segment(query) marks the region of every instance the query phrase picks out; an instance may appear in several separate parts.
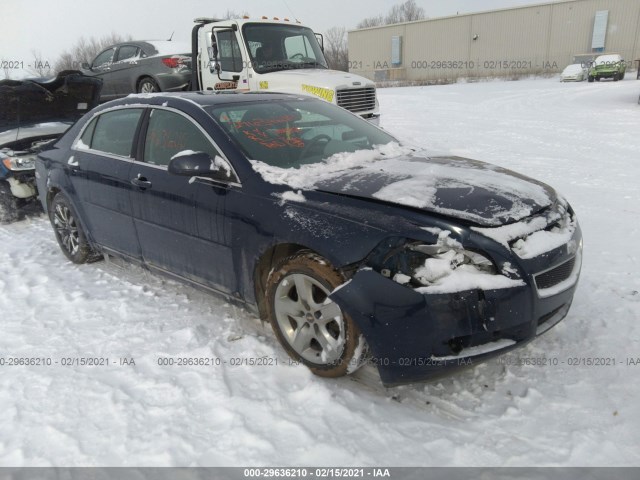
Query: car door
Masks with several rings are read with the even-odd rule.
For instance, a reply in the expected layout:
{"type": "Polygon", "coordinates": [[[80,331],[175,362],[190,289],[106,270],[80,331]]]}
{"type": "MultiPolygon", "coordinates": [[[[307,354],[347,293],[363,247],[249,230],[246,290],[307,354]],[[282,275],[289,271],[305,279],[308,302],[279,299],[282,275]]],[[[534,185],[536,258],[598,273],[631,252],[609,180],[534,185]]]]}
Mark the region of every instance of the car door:
{"type": "Polygon", "coordinates": [[[101,99],[104,101],[112,99],[116,97],[115,85],[112,76],[112,67],[114,60],[116,49],[114,46],[97,55],[90,66],[88,74],[97,77],[102,78],[103,82],[103,86],[101,92],[101,99]]]}
{"type": "Polygon", "coordinates": [[[71,183],[79,200],[78,205],[82,211],[81,215],[93,240],[102,246],[135,259],[141,259],[140,249],[132,217],[129,191],[133,188],[130,171],[133,165],[132,153],[136,150],[134,146],[139,123],[145,108],[121,108],[100,114],[89,122],[72,148],[73,155],[68,162],[71,183]]]}
{"type": "Polygon", "coordinates": [[[135,77],[140,60],[140,48],[135,45],[122,45],[118,47],[112,67],[111,75],[115,93],[119,96],[125,96],[131,93],[136,93],[132,87],[135,83],[135,77]]]}
{"type": "MultiPolygon", "coordinates": [[[[151,266],[228,293],[234,288],[236,280],[231,249],[225,240],[224,223],[225,186],[209,179],[181,177],[168,172],[168,164],[175,155],[189,150],[208,153],[212,160],[221,154],[203,128],[186,115],[176,110],[158,107],[151,110],[146,122],[145,136],[141,144],[140,162],[136,162],[131,172],[132,181],[139,186],[130,192],[134,221],[144,261],[151,266]]],[[[235,177],[226,179],[231,182],[235,177]]]]}

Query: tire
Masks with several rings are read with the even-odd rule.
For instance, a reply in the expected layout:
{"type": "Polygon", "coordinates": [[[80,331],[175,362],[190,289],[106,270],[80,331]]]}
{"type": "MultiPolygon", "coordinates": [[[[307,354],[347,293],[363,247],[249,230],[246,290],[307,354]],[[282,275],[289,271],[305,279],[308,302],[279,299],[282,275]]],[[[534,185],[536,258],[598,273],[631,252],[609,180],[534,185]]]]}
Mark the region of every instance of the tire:
{"type": "Polygon", "coordinates": [[[137,91],[139,93],[152,93],[161,91],[156,81],[149,77],[145,77],[139,81],[137,91]]]}
{"type": "Polygon", "coordinates": [[[330,292],[345,282],[344,276],[330,266],[328,261],[307,250],[304,250],[279,262],[268,277],[266,287],[268,319],[279,341],[291,358],[306,365],[314,374],[324,377],[339,377],[355,371],[360,365],[366,350],[364,340],[352,319],[336,304],[327,298],[330,292]]]}
{"type": "Polygon", "coordinates": [[[1,179],[0,184],[0,224],[9,224],[17,221],[23,218],[24,214],[21,210],[21,201],[12,194],[9,184],[5,181],[1,179]]]}
{"type": "Polygon", "coordinates": [[[600,81],[600,77],[595,77],[595,79],[598,83],[600,81]]]}
{"type": "Polygon", "coordinates": [[[626,71],[622,72],[619,75],[619,79],[622,80],[625,78],[626,71]]]}
{"type": "Polygon", "coordinates": [[[49,216],[58,243],[65,256],[74,263],[81,264],[98,260],[100,257],[91,247],[88,242],[86,236],[78,218],[77,214],[71,204],[63,194],[58,193],[54,198],[50,206],[49,216]]]}
{"type": "Polygon", "coordinates": [[[615,82],[619,81],[619,75],[617,72],[615,75],[614,73],[613,80],[615,82]]]}
{"type": "Polygon", "coordinates": [[[591,83],[594,81],[594,77],[590,76],[588,76],[588,82],[591,83]]]}

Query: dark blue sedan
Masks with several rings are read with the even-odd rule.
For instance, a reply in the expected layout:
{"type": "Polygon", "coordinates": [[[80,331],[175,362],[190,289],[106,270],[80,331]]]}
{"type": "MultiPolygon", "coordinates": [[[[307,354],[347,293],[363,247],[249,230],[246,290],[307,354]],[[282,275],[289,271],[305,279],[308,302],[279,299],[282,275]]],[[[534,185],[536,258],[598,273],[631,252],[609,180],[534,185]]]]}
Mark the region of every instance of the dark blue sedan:
{"type": "Polygon", "coordinates": [[[486,359],[526,343],[564,319],[572,301],[581,266],[582,240],[575,214],[566,201],[546,185],[513,172],[478,161],[429,153],[402,144],[391,135],[346,111],[322,101],[283,94],[189,93],[132,96],[106,104],[88,113],[53,146],[39,155],[36,167],[41,202],[49,215],[62,252],[74,263],[84,263],[110,254],[218,293],[249,308],[271,324],[285,351],[320,376],[335,377],[350,373],[366,362],[375,364],[386,386],[422,380],[486,359]]]}

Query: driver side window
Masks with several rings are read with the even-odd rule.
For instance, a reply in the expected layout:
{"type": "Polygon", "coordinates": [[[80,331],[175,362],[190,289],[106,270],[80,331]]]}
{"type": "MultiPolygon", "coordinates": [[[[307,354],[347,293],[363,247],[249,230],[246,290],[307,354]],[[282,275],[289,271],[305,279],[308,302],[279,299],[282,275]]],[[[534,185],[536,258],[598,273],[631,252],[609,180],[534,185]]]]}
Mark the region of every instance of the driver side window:
{"type": "Polygon", "coordinates": [[[227,31],[225,30],[217,33],[217,39],[220,62],[221,70],[228,72],[243,72],[243,63],[242,56],[239,44],[237,40],[235,32],[231,30],[227,31]]]}
{"type": "Polygon", "coordinates": [[[166,167],[174,156],[185,151],[204,152],[214,159],[218,152],[205,136],[190,120],[179,114],[167,110],[153,109],[150,116],[145,143],[143,162],[166,167]]]}
{"type": "MultiPolygon", "coordinates": [[[[181,115],[171,111],[159,109],[153,109],[150,115],[145,142],[143,161],[153,165],[162,166],[167,166],[174,157],[180,154],[185,154],[193,152],[204,152],[212,159],[212,165],[216,165],[215,159],[221,155],[216,148],[202,131],[192,121],[181,115]]],[[[218,175],[208,177],[227,182],[237,181],[231,172],[221,168],[218,175]]]]}

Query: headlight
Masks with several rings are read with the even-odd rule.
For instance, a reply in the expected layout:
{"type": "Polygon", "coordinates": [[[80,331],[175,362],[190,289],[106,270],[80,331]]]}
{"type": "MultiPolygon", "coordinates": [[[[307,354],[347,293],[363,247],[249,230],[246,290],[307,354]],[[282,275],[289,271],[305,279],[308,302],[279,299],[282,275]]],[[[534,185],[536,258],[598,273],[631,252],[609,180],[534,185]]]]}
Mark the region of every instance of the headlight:
{"type": "Polygon", "coordinates": [[[432,286],[441,283],[446,277],[462,272],[489,275],[498,275],[497,269],[490,259],[479,253],[465,249],[457,242],[447,238],[448,242],[430,245],[419,242],[408,243],[390,250],[381,260],[381,265],[376,269],[384,276],[392,279],[399,283],[414,287],[432,286]]]}
{"type": "Polygon", "coordinates": [[[12,171],[20,171],[33,170],[35,167],[35,160],[33,156],[24,156],[22,157],[10,157],[3,159],[3,163],[6,168],[12,171]]]}

